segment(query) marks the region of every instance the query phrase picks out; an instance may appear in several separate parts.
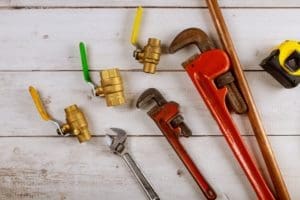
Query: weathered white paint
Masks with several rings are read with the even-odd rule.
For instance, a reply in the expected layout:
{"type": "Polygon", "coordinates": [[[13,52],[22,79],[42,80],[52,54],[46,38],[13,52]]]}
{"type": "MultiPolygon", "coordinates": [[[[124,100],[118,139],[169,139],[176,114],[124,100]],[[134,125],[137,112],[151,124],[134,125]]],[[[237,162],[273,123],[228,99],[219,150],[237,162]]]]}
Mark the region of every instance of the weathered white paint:
{"type": "MultiPolygon", "coordinates": [[[[28,200],[55,199],[95,199],[115,200],[120,198],[125,199],[146,199],[142,191],[123,161],[117,156],[111,153],[105,143],[104,138],[93,138],[89,143],[79,144],[75,138],[0,138],[1,157],[0,164],[0,199],[24,199],[28,200]]],[[[164,137],[129,137],[127,143],[130,151],[147,176],[162,199],[168,200],[181,199],[204,199],[200,191],[183,165],[164,137]]],[[[194,137],[187,139],[182,138],[183,143],[207,179],[220,194],[225,194],[232,200],[238,199],[253,200],[255,196],[249,184],[226,145],[223,137],[194,137]]],[[[300,199],[298,188],[300,183],[299,172],[300,163],[298,157],[300,153],[299,144],[299,136],[283,137],[274,136],[270,138],[283,173],[288,185],[293,199],[300,199]]],[[[251,144],[255,144],[255,139],[247,137],[246,140],[251,144]]]]}
{"type": "MultiPolygon", "coordinates": [[[[39,89],[48,109],[52,116],[60,120],[64,120],[65,115],[63,109],[69,105],[76,103],[83,109],[90,123],[90,127],[93,133],[99,135],[103,134],[105,128],[117,126],[126,129],[130,135],[162,135],[154,123],[147,115],[145,110],[136,110],[135,104],[138,97],[143,91],[150,87],[158,88],[165,96],[169,100],[177,101],[181,106],[181,110],[186,122],[191,128],[195,135],[220,135],[219,130],[199,95],[185,72],[160,72],[155,75],[151,75],[140,72],[122,72],[122,76],[124,80],[127,102],[124,106],[116,107],[106,107],[105,100],[97,97],[92,97],[89,86],[82,80],[82,72],[2,72],[0,77],[0,112],[6,118],[11,120],[1,120],[0,123],[1,130],[0,135],[4,136],[15,135],[34,135],[55,135],[55,127],[50,123],[46,123],[40,119],[34,107],[30,96],[28,92],[28,85],[34,85],[39,89]]],[[[299,124],[294,120],[299,118],[298,93],[299,88],[288,90],[284,89],[266,73],[256,72],[247,72],[246,74],[261,113],[263,121],[268,133],[274,135],[299,135],[299,124]]],[[[252,134],[252,130],[246,117],[236,115],[235,118],[243,134],[252,134]]],[[[92,73],[94,81],[99,82],[98,72],[92,73]]]]}
{"type": "MultiPolygon", "coordinates": [[[[78,44],[81,41],[87,42],[91,69],[99,69],[117,66],[123,69],[142,69],[142,65],[135,61],[132,55],[134,48],[129,41],[133,19],[135,14],[135,9],[108,9],[63,9],[1,10],[0,15],[0,45],[2,50],[0,56],[0,70],[75,70],[80,69],[80,62],[78,44]]],[[[261,69],[258,65],[263,58],[267,56],[272,48],[285,39],[299,39],[299,31],[298,27],[300,16],[299,9],[225,9],[224,14],[241,59],[246,69],[261,69]]],[[[217,36],[207,9],[157,9],[145,9],[143,23],[141,29],[140,40],[142,44],[146,43],[148,37],[159,37],[165,45],[169,45],[177,33],[188,27],[200,27],[216,40],[217,36]],[[162,24],[168,25],[161,29],[162,24]]],[[[182,69],[180,64],[196,52],[196,48],[188,48],[174,55],[162,55],[158,69],[182,69]]]]}
{"type": "MultiPolygon", "coordinates": [[[[226,194],[230,200],[240,199],[244,200],[255,199],[254,193],[219,132],[217,127],[180,64],[183,61],[195,52],[195,48],[189,48],[175,55],[163,55],[158,69],[165,70],[154,75],[136,72],[143,67],[132,58],[133,47],[129,43],[130,33],[136,5],[140,5],[157,8],[145,8],[140,41],[144,43],[148,37],[159,37],[165,44],[169,44],[176,33],[187,27],[195,26],[202,28],[216,39],[216,33],[208,13],[203,0],[163,0],[139,1],[123,0],[104,1],[92,0],[85,1],[73,0],[64,1],[54,0],[0,0],[0,46],[0,128],[0,199],[18,200],[69,199],[145,199],[143,193],[121,159],[109,152],[104,140],[104,130],[110,127],[119,127],[125,129],[132,136],[128,138],[129,149],[161,197],[166,200],[189,199],[204,199],[196,185],[156,126],[146,114],[146,110],[139,111],[134,108],[137,96],[148,87],[155,87],[161,90],[168,100],[174,100],[181,104],[182,114],[196,137],[181,140],[205,176],[220,194],[226,194]],[[91,68],[97,70],[116,66],[121,67],[128,101],[126,105],[115,108],[107,108],[103,100],[91,97],[88,86],[84,84],[80,70],[78,41],[85,41],[88,46],[91,68]],[[64,120],[63,108],[75,102],[84,110],[90,123],[90,128],[97,137],[85,144],[79,144],[75,138],[57,137],[53,126],[39,119],[27,90],[29,85],[34,85],[39,89],[50,113],[58,119],[64,120]],[[42,8],[44,9],[12,9],[11,7],[42,8]]],[[[286,39],[299,39],[299,10],[300,2],[295,0],[280,0],[248,1],[220,0],[220,4],[225,7],[224,14],[242,62],[247,70],[261,70],[258,64],[273,46],[286,39]]],[[[299,87],[291,90],[285,90],[264,71],[246,73],[266,129],[273,147],[293,200],[300,199],[299,148],[300,141],[298,120],[300,111],[298,103],[299,95],[299,87]]],[[[234,118],[241,129],[242,134],[252,134],[247,118],[234,115],[234,118]]],[[[254,137],[249,135],[245,138],[259,163],[264,168],[254,137]]],[[[97,72],[92,72],[94,80],[99,81],[97,72]]]]}
{"type": "MultiPolygon", "coordinates": [[[[2,7],[51,7],[110,7],[130,7],[134,6],[135,7],[140,5],[144,6],[167,7],[202,7],[206,5],[204,0],[152,0],[151,1],[147,0],[94,0],[85,1],[77,0],[66,0],[68,1],[53,0],[49,1],[45,0],[1,0],[0,5],[2,7]]],[[[220,0],[219,2],[221,6],[226,7],[283,7],[292,8],[296,6],[299,7],[300,5],[299,1],[295,0],[266,0],[262,1],[258,0],[245,1],[231,0],[220,0]]]]}

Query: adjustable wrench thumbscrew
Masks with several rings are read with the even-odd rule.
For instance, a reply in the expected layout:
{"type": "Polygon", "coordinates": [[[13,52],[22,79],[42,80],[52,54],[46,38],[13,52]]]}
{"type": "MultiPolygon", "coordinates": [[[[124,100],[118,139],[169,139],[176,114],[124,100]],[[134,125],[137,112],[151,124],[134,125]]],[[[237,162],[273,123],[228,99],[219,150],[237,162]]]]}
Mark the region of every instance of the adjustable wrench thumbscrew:
{"type": "Polygon", "coordinates": [[[175,102],[171,101],[167,102],[160,92],[153,88],[145,90],[138,99],[137,104],[137,108],[149,104],[153,101],[157,104],[148,111],[148,115],[152,118],[166,138],[185,166],[194,179],[206,198],[209,200],[214,200],[218,197],[216,194],[199,170],[182,145],[179,140],[179,136],[182,135],[187,137],[191,135],[191,131],[185,123],[184,124],[183,118],[179,113],[179,105],[175,102]]]}
{"type": "Polygon", "coordinates": [[[131,156],[126,150],[125,141],[126,143],[127,136],[126,132],[124,130],[117,128],[110,128],[114,135],[108,134],[107,135],[107,136],[109,140],[109,146],[112,152],[122,157],[136,178],[146,194],[149,200],[160,200],[159,196],[157,194],[154,190],[151,185],[142,172],[131,156]]]}

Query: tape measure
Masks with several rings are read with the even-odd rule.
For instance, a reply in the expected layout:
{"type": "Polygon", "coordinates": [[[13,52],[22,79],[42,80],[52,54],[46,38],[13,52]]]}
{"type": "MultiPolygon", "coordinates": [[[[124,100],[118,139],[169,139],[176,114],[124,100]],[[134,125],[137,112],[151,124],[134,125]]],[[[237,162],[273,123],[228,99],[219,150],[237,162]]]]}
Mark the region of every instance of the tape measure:
{"type": "Polygon", "coordinates": [[[298,41],[287,40],[279,45],[276,49],[272,51],[270,55],[262,61],[260,65],[269,73],[280,83],[286,88],[291,88],[295,87],[299,84],[300,80],[300,42],[298,41]]]}

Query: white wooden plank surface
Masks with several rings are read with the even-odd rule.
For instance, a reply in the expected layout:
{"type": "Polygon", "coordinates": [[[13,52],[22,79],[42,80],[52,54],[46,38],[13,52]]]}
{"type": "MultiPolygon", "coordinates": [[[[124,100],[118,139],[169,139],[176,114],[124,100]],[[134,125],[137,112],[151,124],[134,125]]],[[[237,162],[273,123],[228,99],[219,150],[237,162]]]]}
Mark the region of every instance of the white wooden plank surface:
{"type": "MultiPolygon", "coordinates": [[[[129,134],[136,135],[162,135],[154,123],[147,115],[145,110],[137,110],[135,107],[136,100],[141,93],[146,89],[150,87],[155,87],[162,91],[168,100],[173,100],[177,102],[181,105],[181,110],[186,121],[193,131],[195,135],[219,135],[220,133],[217,126],[185,72],[160,72],[156,75],[148,75],[141,72],[122,72],[126,91],[127,104],[123,106],[112,108],[106,107],[104,99],[93,97],[91,95],[89,86],[83,81],[81,72],[2,72],[0,75],[0,96],[0,112],[7,118],[12,120],[0,120],[0,124],[1,130],[0,135],[5,136],[16,135],[20,136],[49,135],[55,135],[55,127],[50,123],[46,123],[40,119],[35,109],[28,91],[28,85],[34,85],[39,89],[51,115],[63,121],[65,116],[63,109],[69,105],[76,103],[83,109],[89,120],[91,129],[94,134],[102,135],[105,128],[119,126],[127,130],[129,134]]],[[[299,135],[299,124],[293,119],[298,119],[300,114],[298,103],[299,87],[292,90],[285,90],[266,73],[256,72],[247,72],[247,76],[255,98],[262,115],[262,118],[268,133],[272,135],[299,135]]],[[[245,116],[234,116],[241,129],[241,134],[252,134],[252,130],[245,116]]],[[[92,73],[95,81],[99,81],[98,72],[92,73]]]]}
{"type": "MultiPolygon", "coordinates": [[[[87,1],[73,0],[62,1],[58,0],[53,0],[49,1],[45,0],[3,0],[0,2],[0,6],[5,7],[113,7],[131,7],[135,7],[140,5],[144,6],[171,7],[202,7],[206,5],[204,0],[163,0],[165,1],[157,0],[122,0],[91,0],[87,1]]],[[[296,0],[266,0],[262,1],[258,0],[245,1],[231,0],[220,0],[220,5],[224,7],[291,7],[300,6],[300,2],[296,0]]]]}
{"type": "MultiPolygon", "coordinates": [[[[78,45],[79,41],[85,41],[88,46],[91,69],[98,69],[117,66],[123,69],[142,69],[142,65],[136,62],[132,56],[134,48],[129,42],[132,23],[136,9],[36,9],[31,10],[0,10],[0,27],[6,27],[1,29],[0,36],[0,45],[2,50],[0,56],[0,70],[80,70],[80,63],[78,45]]],[[[299,39],[298,27],[300,16],[299,9],[225,9],[224,13],[241,59],[246,69],[262,70],[258,65],[274,46],[286,39],[299,39]]],[[[216,38],[216,33],[209,15],[206,9],[155,9],[145,9],[140,41],[144,44],[148,37],[158,37],[168,46],[176,34],[185,28],[194,26],[200,27],[216,38]],[[169,25],[165,28],[161,28],[161,22],[169,25]]],[[[190,48],[175,55],[163,55],[158,69],[169,70],[182,69],[181,63],[195,53],[195,48],[190,48]]]]}
{"type": "MultiPolygon", "coordinates": [[[[0,199],[24,199],[28,200],[59,199],[95,199],[115,200],[120,198],[127,199],[145,199],[142,191],[122,160],[110,152],[103,138],[93,138],[91,142],[80,145],[75,139],[67,138],[0,138],[0,147],[1,151],[0,186],[1,190],[0,199]]],[[[195,200],[204,199],[200,191],[164,137],[129,137],[128,142],[129,149],[161,197],[166,200],[183,199],[195,200]]],[[[222,137],[195,137],[188,139],[183,139],[184,144],[196,163],[210,182],[214,186],[219,194],[226,194],[230,200],[240,199],[247,200],[255,200],[255,195],[245,177],[233,158],[222,137]]],[[[300,152],[299,145],[299,136],[281,137],[270,137],[280,165],[293,199],[300,199],[298,188],[300,183],[299,172],[300,163],[298,157],[300,152]]],[[[248,144],[255,143],[254,138],[247,138],[248,144]]]]}
{"type": "MultiPolygon", "coordinates": [[[[226,194],[230,200],[240,199],[245,200],[256,198],[240,168],[235,161],[218,129],[188,77],[179,64],[195,52],[195,47],[180,52],[175,56],[163,55],[159,67],[160,71],[155,75],[148,75],[140,72],[142,66],[131,57],[134,48],[129,44],[130,33],[136,5],[142,5],[150,8],[145,9],[140,41],[145,42],[148,37],[159,37],[165,44],[169,44],[176,33],[185,28],[193,26],[201,27],[216,39],[215,30],[203,0],[164,0],[139,1],[123,0],[104,1],[90,0],[85,1],[73,0],[64,1],[52,0],[0,0],[0,87],[0,150],[0,199],[24,200],[57,199],[144,199],[143,193],[123,162],[116,156],[111,154],[105,144],[103,135],[106,128],[113,127],[124,128],[131,136],[128,140],[130,150],[163,199],[204,199],[196,185],[156,126],[146,114],[146,110],[141,111],[135,110],[135,101],[139,94],[149,87],[155,87],[161,90],[167,99],[176,101],[181,104],[182,113],[195,136],[188,139],[181,138],[188,150],[211,184],[215,186],[219,194],[226,194]],[[88,48],[94,80],[98,81],[97,70],[116,66],[121,68],[126,90],[128,104],[117,108],[107,108],[103,100],[91,97],[88,86],[84,84],[81,76],[79,54],[77,45],[79,41],[86,41],[88,48]],[[64,119],[63,107],[76,102],[85,112],[89,120],[92,132],[96,135],[91,142],[80,145],[75,138],[65,138],[56,136],[53,126],[40,120],[34,108],[27,90],[29,85],[37,86],[41,93],[51,114],[60,120],[64,119]],[[161,20],[169,26],[163,29],[161,20]]],[[[286,39],[299,39],[299,13],[300,2],[295,0],[256,0],[248,1],[220,0],[220,4],[225,8],[224,13],[242,62],[247,70],[261,70],[258,64],[273,46],[286,39]]],[[[296,122],[299,117],[299,89],[285,90],[264,71],[248,71],[246,74],[266,128],[280,166],[293,200],[300,199],[299,148],[299,126],[296,122]]],[[[243,134],[253,134],[245,117],[234,116],[243,134]]],[[[244,136],[258,160],[263,167],[254,136],[244,136]]]]}

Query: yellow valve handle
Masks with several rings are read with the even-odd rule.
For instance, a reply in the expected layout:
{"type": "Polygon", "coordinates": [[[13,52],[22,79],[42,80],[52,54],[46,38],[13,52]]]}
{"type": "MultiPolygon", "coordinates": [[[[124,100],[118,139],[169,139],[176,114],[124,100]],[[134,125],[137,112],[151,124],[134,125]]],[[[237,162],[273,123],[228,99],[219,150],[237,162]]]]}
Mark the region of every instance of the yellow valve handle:
{"type": "Polygon", "coordinates": [[[280,50],[279,57],[279,62],[280,64],[284,69],[287,72],[291,75],[300,76],[300,69],[299,69],[296,71],[292,71],[285,66],[285,62],[288,57],[295,51],[296,51],[300,52],[300,42],[296,41],[288,40],[279,45],[278,49],[280,50]]]}
{"type": "Polygon", "coordinates": [[[141,21],[142,20],[143,8],[140,6],[139,6],[136,11],[136,13],[135,20],[134,20],[132,32],[131,37],[131,41],[132,45],[136,46],[137,44],[137,43],[139,32],[141,21]]]}
{"type": "Polygon", "coordinates": [[[32,86],[30,86],[29,89],[29,91],[31,95],[33,101],[42,119],[46,121],[52,120],[51,116],[48,114],[40,98],[40,96],[37,90],[32,86]]]}

